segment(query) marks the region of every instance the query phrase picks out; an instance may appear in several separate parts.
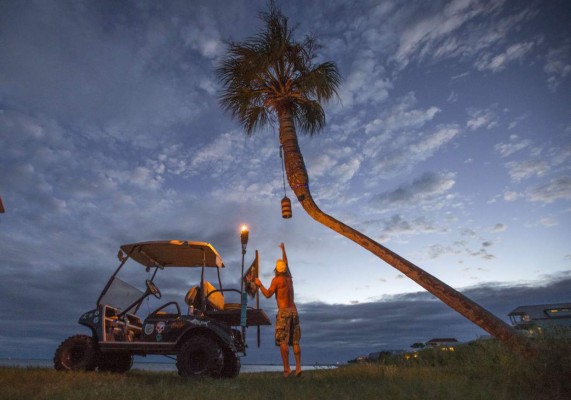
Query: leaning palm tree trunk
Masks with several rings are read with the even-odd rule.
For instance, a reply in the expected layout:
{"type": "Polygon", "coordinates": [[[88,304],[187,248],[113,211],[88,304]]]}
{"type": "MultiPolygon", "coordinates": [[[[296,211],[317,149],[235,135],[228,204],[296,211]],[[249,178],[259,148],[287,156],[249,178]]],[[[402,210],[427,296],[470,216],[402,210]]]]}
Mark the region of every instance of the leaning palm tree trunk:
{"type": "Polygon", "coordinates": [[[517,346],[521,339],[516,331],[506,323],[476,303],[412,263],[363,234],[348,226],[320,210],[313,200],[308,185],[308,175],[298,143],[297,137],[292,114],[286,110],[282,110],[279,114],[279,138],[284,151],[284,162],[289,184],[298,199],[305,210],[312,218],[365,248],[407,276],[449,306],[496,338],[511,346],[517,346]]]}
{"type": "Polygon", "coordinates": [[[266,27],[261,33],[240,43],[232,43],[228,55],[217,70],[224,87],[220,102],[242,125],[248,135],[268,124],[276,112],[279,122],[280,142],[284,150],[284,160],[289,184],[303,207],[312,218],[357,243],[391,265],[449,306],[486,331],[503,342],[514,346],[524,344],[523,337],[507,324],[477,304],[426,272],[368,237],[322,212],[313,201],[308,184],[308,177],[297,139],[296,126],[302,132],[312,135],[325,126],[325,115],[321,103],[327,101],[336,95],[340,79],[336,65],[331,62],[315,64],[317,46],[314,38],[308,37],[301,43],[293,39],[293,29],[288,26],[288,21],[274,3],[270,2],[269,12],[261,14],[266,27]]]}

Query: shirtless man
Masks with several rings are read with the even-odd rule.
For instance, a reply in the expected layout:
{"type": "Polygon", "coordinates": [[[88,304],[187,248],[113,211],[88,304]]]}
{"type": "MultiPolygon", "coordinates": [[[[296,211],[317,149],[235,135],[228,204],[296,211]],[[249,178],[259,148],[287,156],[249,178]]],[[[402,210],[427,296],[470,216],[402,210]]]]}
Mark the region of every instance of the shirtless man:
{"type": "Polygon", "coordinates": [[[276,293],[276,300],[278,308],[278,312],[276,317],[275,334],[275,340],[276,346],[279,346],[284,368],[284,377],[288,378],[292,373],[289,362],[289,345],[293,347],[296,365],[295,376],[301,376],[301,350],[299,345],[299,341],[301,336],[299,320],[296,306],[294,302],[294,295],[293,282],[288,267],[284,244],[280,243],[283,258],[276,261],[275,276],[272,281],[270,286],[267,290],[258,278],[255,278],[255,284],[259,286],[264,296],[268,299],[276,293]]]}

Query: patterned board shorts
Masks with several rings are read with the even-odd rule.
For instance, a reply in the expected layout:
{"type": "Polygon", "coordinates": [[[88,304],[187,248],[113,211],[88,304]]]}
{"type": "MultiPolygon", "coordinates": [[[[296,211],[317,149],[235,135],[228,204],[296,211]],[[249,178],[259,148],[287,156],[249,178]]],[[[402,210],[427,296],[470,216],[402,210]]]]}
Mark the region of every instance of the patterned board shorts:
{"type": "Polygon", "coordinates": [[[297,312],[293,310],[278,310],[275,327],[275,341],[276,347],[283,343],[287,343],[290,346],[299,344],[301,333],[299,319],[297,312]]]}

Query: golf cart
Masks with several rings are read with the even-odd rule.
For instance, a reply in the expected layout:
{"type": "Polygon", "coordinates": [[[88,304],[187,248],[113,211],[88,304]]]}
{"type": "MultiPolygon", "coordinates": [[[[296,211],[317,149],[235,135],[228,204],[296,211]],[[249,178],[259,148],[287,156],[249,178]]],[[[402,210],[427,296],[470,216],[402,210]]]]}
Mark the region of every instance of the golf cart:
{"type": "Polygon", "coordinates": [[[95,308],[81,315],[79,323],[91,329],[91,335],[74,335],[63,341],[55,352],[54,363],[55,370],[95,370],[122,373],[131,369],[134,355],[144,356],[154,354],[176,357],[176,364],[179,374],[184,377],[202,376],[221,377],[236,377],[240,369],[240,356],[246,355],[245,327],[252,326],[270,325],[270,320],[263,310],[247,306],[247,296],[242,289],[223,289],[219,271],[225,267],[223,260],[211,244],[202,242],[176,241],[155,241],[121,245],[118,256],[121,263],[109,280],[98,298],[95,308]],[[188,278],[176,278],[186,268],[201,270],[199,284],[190,288],[184,297],[185,305],[182,309],[177,301],[170,301],[158,306],[143,319],[138,314],[145,301],[161,299],[162,293],[154,282],[158,272],[175,271],[175,281],[186,281],[188,278]],[[144,278],[144,290],[139,289],[117,276],[130,259],[138,271],[124,271],[123,275],[132,276],[138,272],[144,278]],[[205,271],[214,269],[218,272],[218,289],[205,279],[205,271]],[[240,303],[227,303],[225,299],[232,291],[240,298],[240,303]]]}

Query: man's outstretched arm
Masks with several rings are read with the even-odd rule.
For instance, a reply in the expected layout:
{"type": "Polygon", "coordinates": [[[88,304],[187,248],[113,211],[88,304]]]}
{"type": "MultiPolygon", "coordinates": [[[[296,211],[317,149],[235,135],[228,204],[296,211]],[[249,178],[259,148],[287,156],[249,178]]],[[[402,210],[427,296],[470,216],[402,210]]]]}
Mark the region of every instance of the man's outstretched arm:
{"type": "Polygon", "coordinates": [[[276,286],[273,279],[269,288],[267,289],[265,288],[259,279],[260,278],[255,278],[254,282],[260,289],[263,295],[267,298],[268,298],[272,297],[276,290],[276,286]]]}
{"type": "Polygon", "coordinates": [[[287,255],[285,250],[285,246],[283,242],[278,246],[282,249],[282,260],[287,264],[285,265],[289,268],[288,260],[287,259],[287,255]]]}
{"type": "Polygon", "coordinates": [[[285,262],[286,266],[287,276],[291,278],[292,276],[291,271],[289,268],[288,260],[287,259],[287,255],[285,250],[285,246],[283,242],[278,246],[282,249],[282,260],[285,262]]]}

